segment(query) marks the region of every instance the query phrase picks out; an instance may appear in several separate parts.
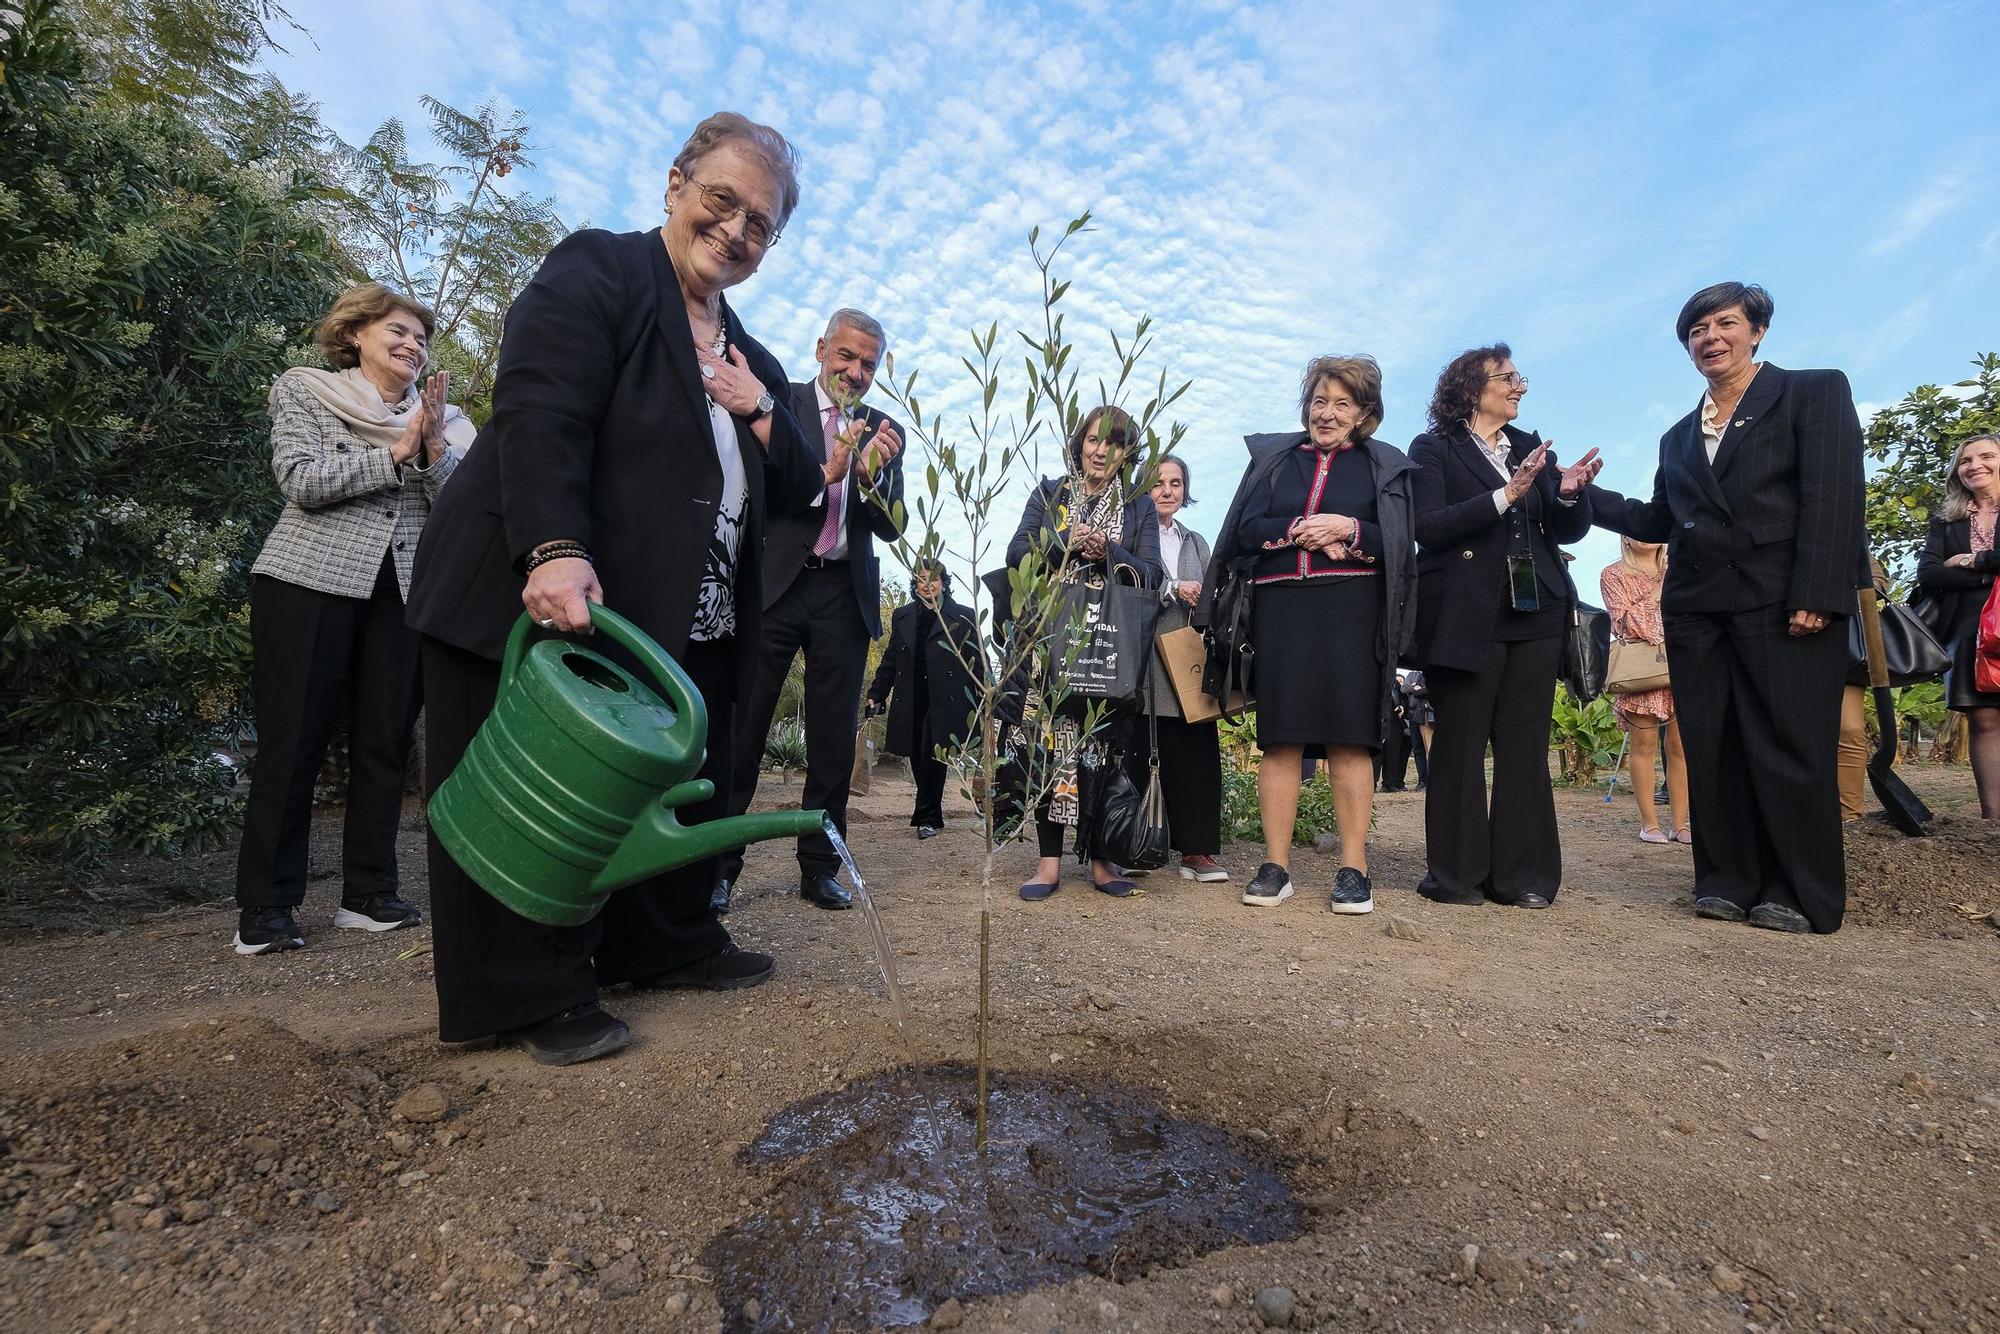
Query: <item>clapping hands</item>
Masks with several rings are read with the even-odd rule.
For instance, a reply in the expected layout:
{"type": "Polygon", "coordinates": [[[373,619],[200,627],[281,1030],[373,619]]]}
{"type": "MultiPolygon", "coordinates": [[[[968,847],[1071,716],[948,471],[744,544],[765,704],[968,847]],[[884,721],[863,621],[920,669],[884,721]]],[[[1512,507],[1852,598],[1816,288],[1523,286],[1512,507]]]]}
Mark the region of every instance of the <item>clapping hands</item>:
{"type": "Polygon", "coordinates": [[[421,466],[428,467],[441,457],[446,447],[444,424],[448,404],[449,372],[439,372],[424,381],[419,393],[419,404],[411,415],[400,438],[390,450],[392,461],[399,465],[412,462],[422,455],[421,466]]]}

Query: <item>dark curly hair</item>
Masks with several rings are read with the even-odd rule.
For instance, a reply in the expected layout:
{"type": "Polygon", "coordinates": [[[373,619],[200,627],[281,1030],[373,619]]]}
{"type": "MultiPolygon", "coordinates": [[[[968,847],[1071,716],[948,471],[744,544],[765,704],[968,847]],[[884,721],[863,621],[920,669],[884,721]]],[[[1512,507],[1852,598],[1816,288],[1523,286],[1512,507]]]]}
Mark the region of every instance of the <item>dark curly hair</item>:
{"type": "Polygon", "coordinates": [[[1512,357],[1511,348],[1502,341],[1491,345],[1469,349],[1454,357],[1440,372],[1428,408],[1428,419],[1433,432],[1447,432],[1473,415],[1495,365],[1512,357]]]}

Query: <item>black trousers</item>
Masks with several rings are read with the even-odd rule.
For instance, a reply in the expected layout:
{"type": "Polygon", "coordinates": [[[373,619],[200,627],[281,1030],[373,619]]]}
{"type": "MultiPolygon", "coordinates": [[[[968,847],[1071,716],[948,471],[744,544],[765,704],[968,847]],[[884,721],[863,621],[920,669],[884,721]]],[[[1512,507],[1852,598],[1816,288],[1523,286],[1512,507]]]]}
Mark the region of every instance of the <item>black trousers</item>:
{"type": "Polygon", "coordinates": [[[1787,634],[1788,612],[1776,607],[1734,614],[1669,616],[1665,627],[1676,714],[1687,762],[1694,833],[1695,896],[1727,898],[1746,909],[1765,901],[1800,910],[1820,933],[1838,930],[1845,910],[1845,875],[1837,780],[1837,749],[1846,660],[1846,626],[1838,621],[1816,634],[1795,638],[1787,634]]]}
{"type": "MultiPolygon", "coordinates": [[[[1213,720],[1192,725],[1177,716],[1160,716],[1157,720],[1161,776],[1172,846],[1181,856],[1216,855],[1220,849],[1221,772],[1218,728],[1213,720]]],[[[1150,779],[1151,739],[1146,721],[1142,718],[1133,721],[1128,733],[1125,764],[1135,786],[1143,794],[1150,779]]]]}
{"type": "Polygon", "coordinates": [[[1378,758],[1380,785],[1384,791],[1400,791],[1404,789],[1411,751],[1409,734],[1406,726],[1399,723],[1389,729],[1384,739],[1384,747],[1378,758]]]}
{"type": "MultiPolygon", "coordinates": [[[[801,808],[825,810],[845,838],[855,736],[870,637],[856,605],[850,570],[843,564],[802,570],[784,594],[765,611],[751,676],[750,694],[738,716],[735,763],[729,786],[728,814],[747,811],[759,782],[766,739],[792,662],[802,648],[805,655],[803,717],[808,758],[801,808]]],[[[825,833],[817,829],[798,838],[798,860],[802,877],[836,874],[841,866],[825,833]]],[[[724,855],[718,874],[735,880],[743,866],[743,848],[724,855]]]]}
{"type": "Polygon", "coordinates": [[[926,720],[920,718],[917,723],[918,734],[926,738],[926,744],[916,747],[922,753],[910,756],[909,761],[916,788],[916,798],[910,822],[911,827],[926,826],[939,829],[943,824],[942,797],[949,770],[947,765],[935,758],[934,751],[928,742],[926,720]]]}
{"type": "Polygon", "coordinates": [[[305,898],[309,833],[314,786],[343,693],[349,696],[349,774],[342,863],[344,901],[397,890],[396,842],[411,735],[419,694],[418,638],[404,623],[404,606],[392,561],[386,557],[371,597],[364,599],[324,593],[263,575],[254,577],[251,601],[252,693],[258,728],[258,747],[239,854],[236,893],[240,907],[297,907],[305,898]]]}
{"type": "Polygon", "coordinates": [[[1479,892],[1504,903],[1530,892],[1554,899],[1561,882],[1561,851],[1548,763],[1548,739],[1562,640],[1543,638],[1490,644],[1487,666],[1477,672],[1430,668],[1425,675],[1436,723],[1429,755],[1425,826],[1430,878],[1449,892],[1479,892]],[[1489,743],[1493,754],[1493,787],[1489,804],[1484,768],[1489,743]]]}
{"type": "MultiPolygon", "coordinates": [[[[524,1027],[594,999],[600,987],[651,976],[716,953],[730,940],[708,907],[714,858],[618,890],[594,919],[573,927],[550,927],[520,917],[484,891],[446,853],[433,832],[428,849],[440,1039],[449,1042],[468,1041],[524,1027]]],[[[501,664],[425,637],[427,782],[431,794],[449,776],[494,705],[501,664]]],[[[706,699],[710,724],[707,758],[698,776],[722,785],[729,770],[736,673],[732,642],[692,643],[680,661],[706,699]]],[[[724,800],[719,796],[680,811],[685,824],[718,817],[724,800]]]]}

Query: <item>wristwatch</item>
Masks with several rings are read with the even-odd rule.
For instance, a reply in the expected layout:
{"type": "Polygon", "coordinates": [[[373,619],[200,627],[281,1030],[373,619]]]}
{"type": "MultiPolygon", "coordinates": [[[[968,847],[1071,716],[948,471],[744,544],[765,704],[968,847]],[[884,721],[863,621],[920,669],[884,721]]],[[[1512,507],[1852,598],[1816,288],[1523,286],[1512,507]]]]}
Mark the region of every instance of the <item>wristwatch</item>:
{"type": "Polygon", "coordinates": [[[767,391],[757,400],[755,414],[750,418],[753,422],[760,420],[772,413],[775,408],[775,401],[772,395],[767,391]]]}

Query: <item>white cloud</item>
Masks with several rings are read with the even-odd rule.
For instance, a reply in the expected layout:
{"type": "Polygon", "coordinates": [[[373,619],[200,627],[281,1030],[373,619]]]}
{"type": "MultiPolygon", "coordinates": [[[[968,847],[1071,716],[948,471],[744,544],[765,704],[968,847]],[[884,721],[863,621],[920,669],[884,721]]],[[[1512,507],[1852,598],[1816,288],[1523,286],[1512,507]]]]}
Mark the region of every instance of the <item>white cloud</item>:
{"type": "Polygon", "coordinates": [[[1892,217],[1884,229],[1868,247],[1867,252],[1872,257],[1882,256],[1901,248],[1917,238],[1966,199],[1974,180],[1974,171],[1969,165],[1954,165],[1939,172],[1892,217]]]}

